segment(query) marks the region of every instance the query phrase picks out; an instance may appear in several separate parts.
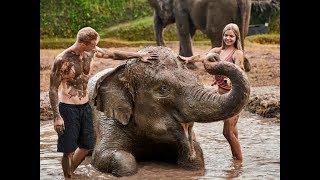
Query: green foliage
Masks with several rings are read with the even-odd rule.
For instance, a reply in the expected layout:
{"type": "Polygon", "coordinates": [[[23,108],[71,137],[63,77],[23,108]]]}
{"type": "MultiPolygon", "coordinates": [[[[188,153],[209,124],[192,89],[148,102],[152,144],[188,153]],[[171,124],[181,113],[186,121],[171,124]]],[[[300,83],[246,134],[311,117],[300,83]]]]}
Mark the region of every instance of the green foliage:
{"type": "Polygon", "coordinates": [[[272,5],[267,2],[263,2],[266,4],[260,3],[262,4],[256,3],[257,4],[252,4],[250,20],[250,24],[262,24],[269,23],[269,32],[272,33],[280,33],[280,9],[277,9],[277,5],[272,5]]]}
{"type": "MultiPolygon", "coordinates": [[[[58,0],[40,0],[40,34],[42,39],[47,38],[61,37],[66,38],[74,38],[79,29],[86,26],[91,26],[99,32],[101,36],[118,38],[132,41],[137,40],[155,40],[154,36],[152,15],[153,11],[147,0],[58,0]],[[134,20],[132,23],[122,23],[134,20]]],[[[252,11],[251,16],[251,24],[262,24],[269,21],[269,28],[271,33],[279,33],[280,25],[280,11],[273,11],[267,8],[264,12],[252,11]]],[[[176,29],[176,24],[171,24],[164,31],[164,40],[167,41],[178,40],[176,29]]],[[[206,36],[197,30],[194,40],[208,40],[206,36]]]]}
{"type": "MultiPolygon", "coordinates": [[[[142,47],[152,45],[156,45],[155,41],[154,40],[150,41],[128,41],[116,39],[108,38],[103,38],[105,39],[101,39],[98,45],[100,47],[106,48],[111,47],[142,47]]],[[[70,46],[74,43],[75,39],[67,38],[48,38],[40,40],[40,48],[43,49],[64,49],[70,46]]],[[[266,34],[262,35],[258,35],[248,36],[245,40],[245,44],[248,40],[250,42],[264,44],[279,44],[280,40],[280,35],[278,34],[266,34]]],[[[201,40],[199,41],[195,41],[194,40],[193,45],[199,46],[200,45],[204,45],[211,46],[211,42],[207,40],[201,40]]],[[[173,44],[177,45],[180,43],[177,41],[166,41],[167,46],[169,44],[173,45],[173,44]]]]}
{"type": "Polygon", "coordinates": [[[90,26],[99,31],[104,27],[108,27],[119,23],[151,15],[153,11],[146,0],[58,0],[60,1],[52,0],[40,0],[40,33],[42,38],[51,37],[74,37],[80,28],[87,26],[90,26]]]}
{"type": "MultiPolygon", "coordinates": [[[[108,38],[102,38],[99,42],[98,46],[101,47],[105,48],[112,47],[135,47],[140,46],[140,47],[152,45],[156,45],[156,42],[154,40],[146,41],[129,41],[116,39],[108,38]]],[[[55,49],[62,48],[64,49],[70,46],[75,42],[75,38],[47,38],[45,39],[41,39],[40,42],[40,48],[43,49],[55,49]]],[[[264,34],[260,35],[255,35],[246,37],[245,42],[246,43],[247,41],[255,43],[266,44],[279,44],[280,40],[280,35],[278,34],[264,34]]],[[[193,42],[194,45],[206,45],[211,46],[211,42],[208,40],[198,40],[193,42]]],[[[176,40],[177,41],[171,41],[167,40],[166,44],[178,44],[180,43],[176,40]]]]}
{"type": "Polygon", "coordinates": [[[276,13],[271,15],[270,19],[269,30],[272,33],[280,33],[280,12],[278,12],[276,13]]]}
{"type": "MultiPolygon", "coordinates": [[[[150,41],[155,41],[155,38],[153,26],[153,18],[154,17],[151,16],[143,18],[137,20],[126,23],[123,23],[103,30],[100,35],[105,38],[112,37],[119,39],[121,39],[131,41],[139,41],[143,40],[150,41]]],[[[178,41],[177,31],[176,26],[175,24],[171,24],[165,28],[163,33],[165,42],[166,41],[178,41]]],[[[197,31],[195,35],[194,40],[208,40],[206,36],[199,31],[197,31]]]]}
{"type": "Polygon", "coordinates": [[[250,36],[246,37],[246,41],[247,40],[250,42],[258,43],[263,44],[279,44],[280,42],[280,34],[260,34],[258,35],[250,36]]]}
{"type": "Polygon", "coordinates": [[[154,40],[153,31],[153,21],[152,17],[148,17],[126,23],[122,23],[103,30],[100,34],[102,38],[107,37],[112,37],[120,39],[132,41],[143,40],[154,40]]]}
{"type": "Polygon", "coordinates": [[[44,38],[46,39],[41,39],[40,42],[40,48],[43,49],[53,49],[66,48],[70,46],[75,42],[75,38],[71,39],[72,38],[44,38]]]}
{"type": "MultiPolygon", "coordinates": [[[[155,42],[155,38],[153,26],[153,10],[150,6],[147,0],[61,0],[57,1],[53,0],[40,0],[40,20],[41,48],[64,48],[74,44],[76,34],[81,27],[90,26],[97,30],[102,39],[100,43],[105,43],[105,47],[118,47],[124,45],[133,46],[146,44],[144,41],[155,42]],[[110,42],[105,40],[105,38],[114,38],[110,42]],[[140,41],[135,43],[129,43],[125,41],[140,41]]],[[[279,34],[280,28],[280,11],[276,11],[267,9],[262,12],[252,11],[251,16],[251,24],[262,24],[269,21],[269,29],[271,33],[279,34]]],[[[279,43],[279,36],[271,35],[259,35],[252,37],[247,37],[252,41],[260,43],[279,43]]],[[[171,24],[165,28],[163,33],[165,41],[178,41],[177,30],[175,24],[171,24]]],[[[210,40],[203,34],[198,29],[193,39],[195,44],[198,41],[206,41],[210,40]]]]}
{"type": "MultiPolygon", "coordinates": [[[[102,31],[101,35],[101,39],[98,45],[101,47],[130,47],[141,46],[154,45],[156,44],[154,36],[152,21],[152,17],[148,17],[127,23],[119,24],[119,25],[111,27],[102,31]]],[[[49,48],[51,49],[62,48],[66,48],[70,46],[75,42],[76,38],[45,38],[40,40],[40,47],[45,49],[49,48]]],[[[277,34],[263,34],[250,36],[246,37],[246,41],[263,44],[279,44],[280,40],[280,36],[278,32],[277,34]]],[[[178,43],[178,39],[176,33],[176,26],[173,24],[167,27],[164,31],[164,38],[167,43],[178,43]]],[[[211,43],[207,37],[199,31],[197,31],[193,41],[194,45],[211,45],[211,43]]]]}
{"type": "MultiPolygon", "coordinates": [[[[156,45],[155,41],[128,41],[120,40],[109,38],[104,38],[106,39],[101,39],[98,44],[99,47],[107,48],[112,47],[134,47],[141,46],[156,45]]],[[[47,38],[45,39],[41,39],[40,42],[40,49],[64,49],[72,45],[75,41],[75,39],[67,38],[47,38]]]]}

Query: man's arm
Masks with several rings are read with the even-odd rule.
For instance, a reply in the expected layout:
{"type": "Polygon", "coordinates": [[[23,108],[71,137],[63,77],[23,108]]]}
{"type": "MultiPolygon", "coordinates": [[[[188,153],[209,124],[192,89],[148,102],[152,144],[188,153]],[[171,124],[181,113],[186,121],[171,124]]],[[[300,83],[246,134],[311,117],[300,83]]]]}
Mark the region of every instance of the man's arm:
{"type": "Polygon", "coordinates": [[[62,61],[63,60],[59,59],[57,60],[56,60],[51,71],[50,78],[50,85],[49,96],[51,107],[53,111],[54,118],[55,120],[59,118],[61,118],[58,108],[58,102],[59,104],[58,95],[58,89],[61,82],[61,76],[60,72],[62,67],[62,61]]]}
{"type": "Polygon", "coordinates": [[[158,57],[156,54],[148,53],[130,52],[116,50],[112,51],[106,49],[102,49],[106,52],[104,53],[98,52],[96,53],[96,57],[101,58],[108,58],[116,60],[124,60],[134,58],[141,58],[141,60],[145,62],[148,60],[154,60],[158,57]]]}
{"type": "Polygon", "coordinates": [[[58,94],[58,89],[61,82],[62,77],[60,72],[63,67],[63,63],[61,59],[57,59],[59,60],[56,60],[53,66],[50,76],[50,86],[49,97],[51,106],[53,111],[54,119],[54,127],[55,131],[59,134],[62,134],[65,128],[64,125],[64,121],[59,112],[58,103],[59,103],[58,94]]]}

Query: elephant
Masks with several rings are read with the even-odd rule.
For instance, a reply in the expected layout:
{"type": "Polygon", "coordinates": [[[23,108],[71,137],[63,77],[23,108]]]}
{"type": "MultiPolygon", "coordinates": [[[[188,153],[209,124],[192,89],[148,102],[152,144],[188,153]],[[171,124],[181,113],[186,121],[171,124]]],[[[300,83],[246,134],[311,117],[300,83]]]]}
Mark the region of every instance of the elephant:
{"type": "Polygon", "coordinates": [[[233,84],[232,89],[228,94],[220,95],[211,87],[204,86],[196,74],[187,68],[179,59],[172,49],[162,46],[148,46],[138,52],[149,52],[158,54],[157,60],[143,62],[137,58],[129,59],[124,63],[114,68],[109,68],[99,72],[90,78],[88,84],[89,101],[94,113],[94,128],[96,139],[96,143],[92,153],[92,166],[101,172],[110,173],[117,177],[134,175],[138,171],[137,162],[155,160],[178,164],[179,167],[189,170],[204,170],[204,160],[202,150],[196,138],[192,138],[193,153],[188,151],[192,150],[187,136],[195,136],[190,130],[188,135],[184,132],[182,124],[191,124],[195,122],[206,123],[220,121],[239,113],[244,107],[248,100],[250,93],[250,88],[247,76],[238,66],[228,62],[218,62],[208,72],[212,74],[219,74],[227,76],[233,84]],[[194,158],[190,158],[189,154],[194,154],[194,158]]]}
{"type": "MultiPolygon", "coordinates": [[[[221,46],[223,28],[230,23],[234,23],[238,25],[240,30],[242,47],[244,48],[244,39],[248,32],[251,9],[251,0],[149,0],[149,3],[154,10],[154,28],[157,46],[164,46],[165,44],[163,38],[163,30],[168,24],[176,23],[179,40],[179,54],[186,57],[192,56],[193,54],[191,41],[197,29],[206,35],[211,41],[212,47],[216,47],[221,46]]],[[[248,60],[245,57],[245,71],[250,71],[251,67],[248,60]]]]}

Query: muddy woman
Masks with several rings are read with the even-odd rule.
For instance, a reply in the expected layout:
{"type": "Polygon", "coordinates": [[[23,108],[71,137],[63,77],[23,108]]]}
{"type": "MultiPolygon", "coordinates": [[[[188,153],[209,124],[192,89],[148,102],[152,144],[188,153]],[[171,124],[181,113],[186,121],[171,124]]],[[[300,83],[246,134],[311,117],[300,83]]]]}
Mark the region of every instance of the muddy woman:
{"type": "Polygon", "coordinates": [[[56,56],[50,75],[50,86],[49,97],[54,116],[54,128],[58,135],[57,151],[63,153],[62,161],[61,162],[64,175],[65,178],[71,178],[74,171],[84,159],[85,157],[94,146],[95,141],[93,129],[92,114],[91,108],[88,102],[87,85],[89,78],[90,66],[91,62],[94,57],[103,58],[109,58],[117,60],[123,60],[133,58],[139,58],[143,61],[153,60],[157,58],[155,54],[118,51],[111,51],[106,49],[102,49],[97,46],[100,39],[99,35],[92,27],[84,27],[78,31],[75,43],[56,56]]]}

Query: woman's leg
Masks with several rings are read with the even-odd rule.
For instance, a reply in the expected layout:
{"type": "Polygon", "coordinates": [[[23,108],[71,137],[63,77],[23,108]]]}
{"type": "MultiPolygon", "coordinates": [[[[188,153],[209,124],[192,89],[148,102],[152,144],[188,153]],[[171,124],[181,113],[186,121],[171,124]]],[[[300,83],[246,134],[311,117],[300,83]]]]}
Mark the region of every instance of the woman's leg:
{"type": "Polygon", "coordinates": [[[242,160],[242,154],[240,144],[238,138],[237,122],[239,117],[239,115],[236,115],[224,121],[223,134],[224,136],[228,141],[230,145],[233,157],[238,160],[242,160]]]}

